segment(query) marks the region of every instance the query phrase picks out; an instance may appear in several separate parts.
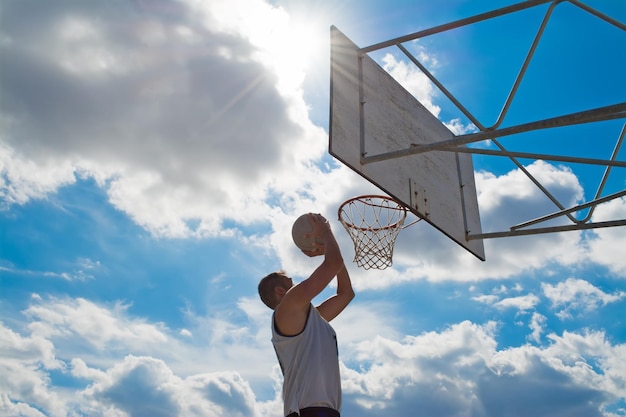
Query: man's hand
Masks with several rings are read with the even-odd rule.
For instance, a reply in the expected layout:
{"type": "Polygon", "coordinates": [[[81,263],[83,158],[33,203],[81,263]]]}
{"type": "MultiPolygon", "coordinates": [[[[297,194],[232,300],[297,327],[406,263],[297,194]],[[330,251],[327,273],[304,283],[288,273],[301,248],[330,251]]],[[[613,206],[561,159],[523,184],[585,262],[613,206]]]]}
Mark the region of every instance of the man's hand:
{"type": "Polygon", "coordinates": [[[302,250],[302,252],[306,255],[310,257],[314,257],[319,256],[324,254],[325,248],[323,244],[319,243],[314,243],[314,248],[311,250],[302,250]]]}

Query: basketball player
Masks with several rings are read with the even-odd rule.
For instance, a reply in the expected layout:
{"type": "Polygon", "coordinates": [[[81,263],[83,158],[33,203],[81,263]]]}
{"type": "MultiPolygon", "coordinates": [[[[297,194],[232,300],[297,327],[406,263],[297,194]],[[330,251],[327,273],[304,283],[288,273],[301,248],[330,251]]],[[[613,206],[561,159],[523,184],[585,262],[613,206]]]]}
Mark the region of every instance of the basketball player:
{"type": "Polygon", "coordinates": [[[341,391],[336,334],[329,322],[342,312],[354,297],[352,285],[336,240],[326,219],[318,214],[309,214],[309,220],[313,226],[313,235],[320,236],[323,244],[317,246],[311,251],[302,251],[309,256],[325,255],[323,261],[308,279],[294,285],[291,279],[282,271],[271,273],[260,281],[258,288],[261,299],[268,307],[274,310],[272,318],[272,340],[284,378],[283,393],[284,415],[288,417],[338,417],[341,406],[341,391]],[[337,293],[316,307],[311,304],[312,299],[320,293],[337,276],[337,293]]]}

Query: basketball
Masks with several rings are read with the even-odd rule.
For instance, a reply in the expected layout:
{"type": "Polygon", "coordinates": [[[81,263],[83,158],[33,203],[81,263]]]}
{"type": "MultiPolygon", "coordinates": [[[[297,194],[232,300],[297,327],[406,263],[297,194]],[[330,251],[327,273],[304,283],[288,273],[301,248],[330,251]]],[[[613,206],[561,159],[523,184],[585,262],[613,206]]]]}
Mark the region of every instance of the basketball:
{"type": "Polygon", "coordinates": [[[316,241],[316,236],[306,236],[313,232],[313,225],[309,219],[308,214],[304,214],[297,218],[292,227],[292,237],[294,242],[296,246],[302,250],[307,251],[311,251],[315,249],[314,244],[316,241]]]}

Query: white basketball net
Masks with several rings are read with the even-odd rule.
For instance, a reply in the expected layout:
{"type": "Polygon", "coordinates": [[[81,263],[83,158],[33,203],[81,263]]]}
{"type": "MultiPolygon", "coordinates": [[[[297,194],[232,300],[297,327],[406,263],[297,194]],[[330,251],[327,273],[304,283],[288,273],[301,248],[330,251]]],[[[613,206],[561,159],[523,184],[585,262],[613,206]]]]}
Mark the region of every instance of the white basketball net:
{"type": "Polygon", "coordinates": [[[407,213],[406,208],[402,206],[392,199],[384,196],[368,195],[349,199],[341,205],[338,211],[339,219],[354,243],[355,255],[354,260],[360,268],[368,269],[373,268],[382,270],[392,265],[393,250],[396,238],[404,223],[407,213]]]}

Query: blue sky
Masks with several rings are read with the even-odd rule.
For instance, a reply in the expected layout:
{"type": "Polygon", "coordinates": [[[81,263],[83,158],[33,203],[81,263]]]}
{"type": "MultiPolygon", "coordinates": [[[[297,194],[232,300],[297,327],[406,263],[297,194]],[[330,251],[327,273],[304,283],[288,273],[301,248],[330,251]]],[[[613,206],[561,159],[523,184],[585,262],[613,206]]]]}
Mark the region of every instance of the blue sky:
{"type": "MultiPolygon", "coordinates": [[[[339,341],[345,416],[626,416],[626,229],[622,228],[485,240],[486,262],[478,260],[423,221],[400,233],[391,269],[364,271],[352,263],[353,245],[336,219],[337,206],[354,195],[377,192],[373,186],[328,155],[329,29],[333,24],[361,47],[514,3],[510,1],[243,1],[142,0],[96,2],[15,0],[0,5],[0,416],[281,416],[280,373],[270,341],[270,312],[257,298],[258,279],[282,267],[297,280],[305,279],[319,261],[300,254],[290,240],[291,222],[310,210],[327,215],[337,236],[358,297],[334,323],[339,341]]],[[[626,101],[626,34],[564,1],[557,8],[505,124],[510,125],[626,101]]],[[[488,126],[495,121],[548,4],[512,16],[408,44],[457,97],[488,126]]],[[[492,157],[474,157],[483,230],[496,230],[555,210],[511,163],[492,157]]],[[[502,140],[514,150],[608,158],[625,122],[621,119],[502,140]]],[[[456,133],[473,131],[470,124],[392,48],[372,54],[378,62],[456,133]]],[[[593,199],[603,168],[523,160],[526,168],[571,206],[593,199]]],[[[597,207],[593,221],[626,218],[625,197],[597,207]]],[[[585,0],[587,4],[623,23],[626,19],[625,1],[585,0]]],[[[626,189],[624,168],[614,168],[602,195],[626,189]]]]}

